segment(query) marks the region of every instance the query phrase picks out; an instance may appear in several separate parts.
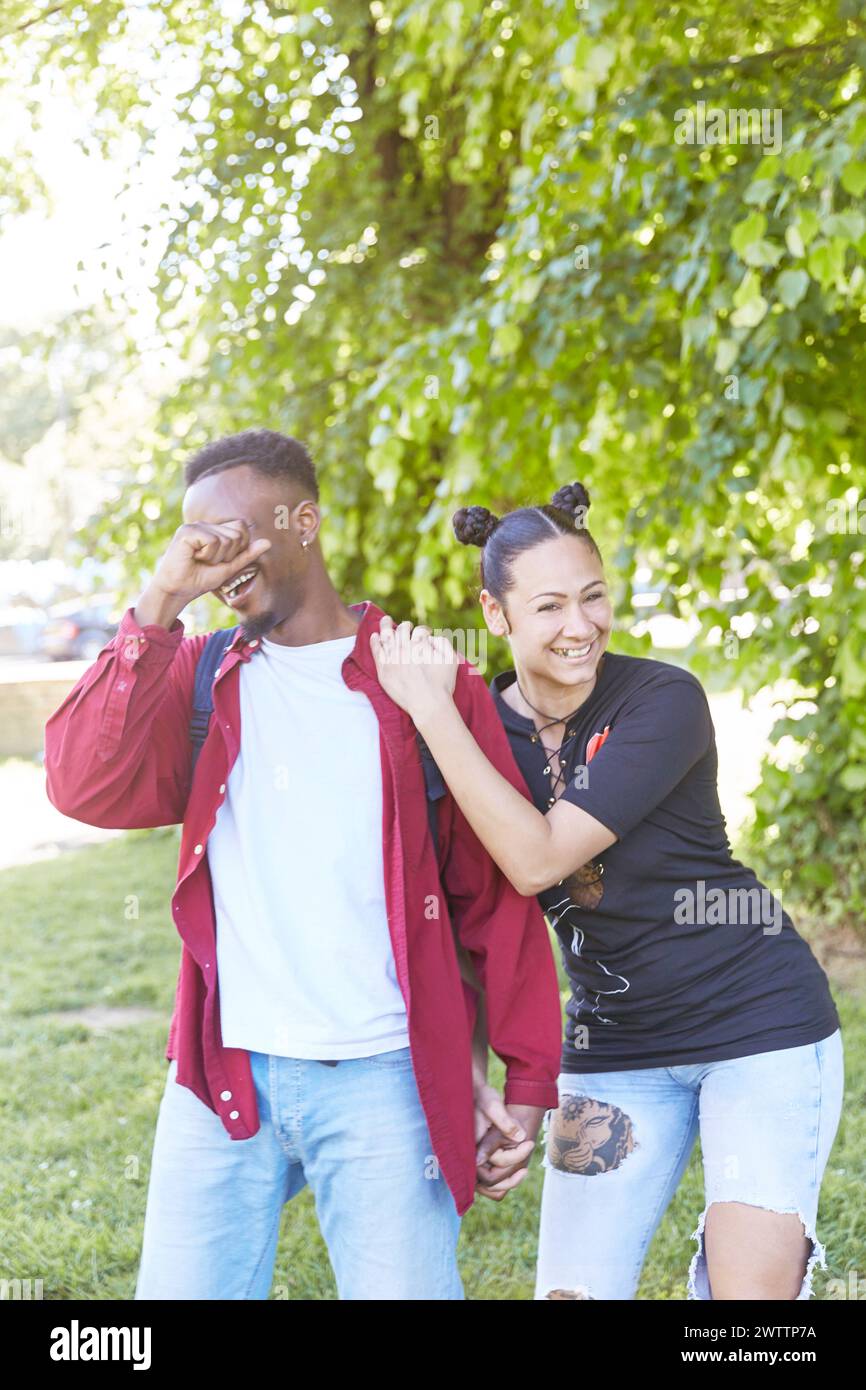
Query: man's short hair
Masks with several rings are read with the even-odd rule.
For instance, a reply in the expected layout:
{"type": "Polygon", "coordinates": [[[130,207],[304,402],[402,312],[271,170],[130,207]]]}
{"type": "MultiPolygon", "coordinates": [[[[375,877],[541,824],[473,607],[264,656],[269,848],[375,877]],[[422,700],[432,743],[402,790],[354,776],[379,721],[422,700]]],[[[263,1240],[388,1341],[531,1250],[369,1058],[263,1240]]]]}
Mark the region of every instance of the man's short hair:
{"type": "Polygon", "coordinates": [[[208,443],[186,462],[184,472],[186,487],[190,486],[204,476],[241,465],[248,465],[266,476],[281,479],[289,478],[298,483],[310,498],[318,500],[319,493],[315,470],[311,457],[303,443],[292,437],[266,429],[251,429],[208,443]]]}

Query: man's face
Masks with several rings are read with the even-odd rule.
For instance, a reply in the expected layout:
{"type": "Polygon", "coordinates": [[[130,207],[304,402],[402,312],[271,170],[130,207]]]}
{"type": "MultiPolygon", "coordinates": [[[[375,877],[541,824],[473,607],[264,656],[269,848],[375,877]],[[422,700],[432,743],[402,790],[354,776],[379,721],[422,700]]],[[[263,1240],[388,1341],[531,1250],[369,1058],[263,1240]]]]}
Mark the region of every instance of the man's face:
{"type": "Polygon", "coordinates": [[[252,570],[252,578],[232,595],[217,589],[215,595],[236,614],[247,638],[264,635],[303,607],[312,558],[302,546],[302,539],[314,540],[320,518],[315,502],[305,498],[299,486],[285,479],[269,478],[245,463],[198,479],[186,492],[183,505],[183,523],[219,524],[240,519],[247,524],[250,543],[263,537],[271,540],[271,547],[249,565],[240,564],[233,578],[252,570]]]}

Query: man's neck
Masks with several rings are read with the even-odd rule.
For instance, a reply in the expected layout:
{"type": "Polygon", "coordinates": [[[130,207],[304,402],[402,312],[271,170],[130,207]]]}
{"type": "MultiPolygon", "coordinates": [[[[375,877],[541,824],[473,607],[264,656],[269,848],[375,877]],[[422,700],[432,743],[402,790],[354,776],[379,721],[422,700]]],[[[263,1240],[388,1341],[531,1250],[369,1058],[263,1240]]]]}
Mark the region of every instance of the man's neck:
{"type": "Polygon", "coordinates": [[[267,640],[281,645],[292,646],[304,646],[355,635],[361,620],[360,616],[350,610],[327,579],[320,591],[309,595],[303,606],[290,616],[279,623],[265,634],[267,640]]]}

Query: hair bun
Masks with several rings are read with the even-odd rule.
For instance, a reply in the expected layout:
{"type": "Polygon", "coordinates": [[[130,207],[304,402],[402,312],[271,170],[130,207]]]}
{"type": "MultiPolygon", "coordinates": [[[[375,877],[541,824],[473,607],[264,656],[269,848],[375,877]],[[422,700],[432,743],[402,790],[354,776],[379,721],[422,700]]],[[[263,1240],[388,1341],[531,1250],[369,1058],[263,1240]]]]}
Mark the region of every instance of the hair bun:
{"type": "Polygon", "coordinates": [[[453,529],[456,537],[460,543],[467,545],[483,546],[501,520],[482,505],[459,509],[452,518],[453,529]]]}
{"type": "Polygon", "coordinates": [[[574,517],[581,513],[584,518],[590,507],[590,498],[587,490],[582,483],[575,481],[558,489],[550,501],[552,505],[570,514],[574,517]]]}

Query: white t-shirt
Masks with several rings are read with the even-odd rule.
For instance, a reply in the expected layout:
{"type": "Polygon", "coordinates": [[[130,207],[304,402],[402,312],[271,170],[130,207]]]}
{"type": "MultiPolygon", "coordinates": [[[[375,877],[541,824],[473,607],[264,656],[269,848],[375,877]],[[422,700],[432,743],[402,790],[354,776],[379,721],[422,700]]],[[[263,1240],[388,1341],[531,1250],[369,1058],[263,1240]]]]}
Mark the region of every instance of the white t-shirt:
{"type": "Polygon", "coordinates": [[[386,909],[382,833],[382,772],[377,715],[364,693],[347,688],[340,668],[355,644],[355,636],[301,646],[286,646],[263,639],[259,650],[240,669],[241,744],[207,847],[216,914],[218,979],[223,1044],[284,1056],[323,1059],[361,1057],[403,1048],[409,1043],[405,1003],[397,979],[386,909]]]}

